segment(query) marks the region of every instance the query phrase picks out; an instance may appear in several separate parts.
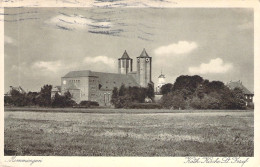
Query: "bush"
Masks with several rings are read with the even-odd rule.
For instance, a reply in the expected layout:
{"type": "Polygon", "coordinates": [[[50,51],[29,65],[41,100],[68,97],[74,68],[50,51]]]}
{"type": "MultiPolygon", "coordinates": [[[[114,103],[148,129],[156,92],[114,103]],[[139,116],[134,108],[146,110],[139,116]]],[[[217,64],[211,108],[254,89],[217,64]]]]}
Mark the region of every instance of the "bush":
{"type": "Polygon", "coordinates": [[[155,103],[132,103],[128,105],[128,108],[135,109],[160,109],[163,107],[159,104],[155,103]]]}
{"type": "Polygon", "coordinates": [[[63,95],[65,96],[59,95],[57,92],[55,95],[52,99],[52,107],[71,107],[75,105],[76,103],[76,102],[72,100],[72,97],[70,93],[68,92],[67,92],[63,95]]]}
{"type": "Polygon", "coordinates": [[[196,97],[192,98],[192,99],[190,103],[190,106],[194,109],[202,109],[202,104],[201,100],[197,97],[196,97]]]}
{"type": "Polygon", "coordinates": [[[86,108],[94,107],[99,106],[99,103],[94,101],[81,101],[79,105],[79,107],[86,108]]]}
{"type": "Polygon", "coordinates": [[[218,99],[215,98],[207,95],[205,95],[204,98],[201,99],[195,96],[196,97],[193,97],[190,103],[190,106],[194,109],[219,109],[220,105],[218,99]]]}
{"type": "Polygon", "coordinates": [[[161,104],[164,108],[173,109],[186,109],[187,107],[187,103],[184,99],[182,95],[177,93],[176,94],[172,93],[169,93],[165,95],[164,94],[160,102],[161,104]]]}
{"type": "Polygon", "coordinates": [[[126,96],[120,96],[116,99],[113,99],[113,103],[112,103],[115,107],[116,108],[128,108],[129,106],[129,104],[130,106],[132,102],[130,97],[126,96]]]}
{"type": "Polygon", "coordinates": [[[4,96],[4,105],[7,106],[12,105],[13,104],[13,100],[12,100],[11,96],[4,96]]]}
{"type": "Polygon", "coordinates": [[[27,106],[28,104],[28,99],[26,97],[26,93],[21,93],[17,90],[13,89],[12,91],[11,89],[10,95],[11,93],[11,98],[5,99],[7,103],[7,101],[8,101],[12,103],[13,103],[14,106],[19,106],[19,107],[23,106],[27,106]]]}

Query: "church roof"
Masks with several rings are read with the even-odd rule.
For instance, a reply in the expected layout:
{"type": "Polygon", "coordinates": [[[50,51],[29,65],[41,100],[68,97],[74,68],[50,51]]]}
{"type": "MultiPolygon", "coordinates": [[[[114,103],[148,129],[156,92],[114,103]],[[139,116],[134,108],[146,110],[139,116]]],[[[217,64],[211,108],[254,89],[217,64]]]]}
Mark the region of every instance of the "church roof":
{"type": "Polygon", "coordinates": [[[243,92],[245,94],[254,94],[252,93],[243,85],[241,81],[236,81],[238,82],[230,82],[226,85],[231,89],[240,88],[243,92]]]}
{"type": "MultiPolygon", "coordinates": [[[[113,90],[114,87],[118,87],[118,88],[123,84],[128,87],[129,86],[139,86],[139,85],[134,78],[134,76],[133,75],[129,75],[114,73],[96,72],[88,70],[83,70],[85,71],[72,71],[66,74],[63,78],[68,78],[87,77],[96,77],[98,81],[98,82],[101,86],[101,88],[99,89],[106,90],[113,90]]],[[[69,88],[72,89],[72,88],[73,87],[69,88]]]]}
{"type": "Polygon", "coordinates": [[[145,49],[145,47],[139,57],[145,57],[143,58],[149,57],[145,49]]]}
{"type": "Polygon", "coordinates": [[[113,90],[114,87],[118,87],[119,88],[123,83],[126,87],[131,86],[139,86],[139,85],[136,81],[132,75],[128,75],[115,73],[110,73],[96,72],[92,72],[93,74],[94,75],[98,77],[98,80],[101,85],[102,85],[101,89],[104,90],[113,90]]]}
{"type": "Polygon", "coordinates": [[[125,50],[121,58],[118,59],[131,59],[126,51],[127,50],[125,50]]]}
{"type": "Polygon", "coordinates": [[[67,78],[82,77],[87,77],[91,76],[91,71],[89,70],[85,70],[81,71],[71,71],[64,76],[63,78],[67,78]]]}

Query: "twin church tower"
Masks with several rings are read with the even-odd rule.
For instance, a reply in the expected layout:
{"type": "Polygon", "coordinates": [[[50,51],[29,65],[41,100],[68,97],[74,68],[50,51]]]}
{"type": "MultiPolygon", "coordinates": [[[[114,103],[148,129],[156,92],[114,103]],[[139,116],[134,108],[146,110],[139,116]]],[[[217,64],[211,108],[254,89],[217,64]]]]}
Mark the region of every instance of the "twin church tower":
{"type": "Polygon", "coordinates": [[[142,53],[137,58],[137,71],[135,72],[133,72],[133,59],[131,59],[126,51],[123,53],[122,57],[118,59],[118,73],[121,74],[131,75],[135,78],[137,83],[142,87],[148,87],[146,86],[150,83],[152,83],[151,77],[152,71],[152,57],[150,57],[147,53],[145,49],[143,49],[142,53]]]}
{"type": "MultiPolygon", "coordinates": [[[[69,72],[61,78],[61,94],[65,94],[68,90],[70,92],[75,102],[79,103],[82,101],[94,101],[98,102],[100,106],[110,106],[111,98],[114,88],[117,86],[118,90],[123,83],[126,87],[131,87],[135,86],[142,87],[147,87],[149,83],[154,84],[151,80],[152,68],[152,56],[151,58],[143,48],[143,50],[139,57],[137,57],[137,71],[133,72],[133,59],[130,58],[126,51],[123,53],[122,57],[118,59],[118,73],[97,72],[89,70],[77,71],[71,71],[69,72]]],[[[53,91],[54,96],[56,92],[53,91]]]]}

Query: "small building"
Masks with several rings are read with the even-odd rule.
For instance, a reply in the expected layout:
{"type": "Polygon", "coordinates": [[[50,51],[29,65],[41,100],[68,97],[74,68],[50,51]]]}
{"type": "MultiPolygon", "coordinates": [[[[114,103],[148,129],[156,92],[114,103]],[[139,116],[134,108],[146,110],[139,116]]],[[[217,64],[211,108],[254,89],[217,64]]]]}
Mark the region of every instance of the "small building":
{"type": "Polygon", "coordinates": [[[61,94],[61,86],[56,86],[52,88],[51,93],[51,97],[54,97],[57,92],[60,96],[61,94]]]}
{"type": "Polygon", "coordinates": [[[253,103],[253,98],[254,94],[247,89],[242,83],[240,80],[235,82],[233,81],[229,81],[231,82],[227,83],[227,87],[228,87],[233,90],[233,89],[238,88],[240,88],[244,94],[246,101],[246,106],[251,103],[253,103]]]}
{"type": "Polygon", "coordinates": [[[11,92],[12,90],[16,90],[20,93],[22,94],[26,93],[22,87],[20,86],[16,87],[10,86],[10,90],[3,95],[6,96],[11,96],[11,92]]]}

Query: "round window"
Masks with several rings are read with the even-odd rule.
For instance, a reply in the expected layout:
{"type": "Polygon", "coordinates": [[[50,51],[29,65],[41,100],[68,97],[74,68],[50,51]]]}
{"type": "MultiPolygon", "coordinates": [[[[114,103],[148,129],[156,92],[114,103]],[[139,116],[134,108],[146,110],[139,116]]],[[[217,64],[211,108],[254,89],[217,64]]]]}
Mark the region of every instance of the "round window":
{"type": "Polygon", "coordinates": [[[149,62],[149,58],[146,58],[146,62],[149,62]]]}

